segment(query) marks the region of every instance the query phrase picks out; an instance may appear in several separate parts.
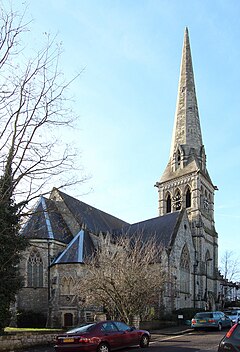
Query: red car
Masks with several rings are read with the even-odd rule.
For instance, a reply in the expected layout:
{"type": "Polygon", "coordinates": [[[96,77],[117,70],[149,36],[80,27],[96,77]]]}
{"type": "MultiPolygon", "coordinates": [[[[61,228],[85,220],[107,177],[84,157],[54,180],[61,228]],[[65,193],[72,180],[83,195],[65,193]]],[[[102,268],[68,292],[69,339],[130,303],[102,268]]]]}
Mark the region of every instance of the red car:
{"type": "Polygon", "coordinates": [[[94,323],[78,327],[58,336],[57,337],[56,345],[54,347],[57,352],[95,352],[109,352],[112,350],[137,345],[141,347],[148,347],[150,339],[150,332],[143,330],[138,330],[125,324],[126,323],[115,321],[104,321],[102,322],[94,323]]]}

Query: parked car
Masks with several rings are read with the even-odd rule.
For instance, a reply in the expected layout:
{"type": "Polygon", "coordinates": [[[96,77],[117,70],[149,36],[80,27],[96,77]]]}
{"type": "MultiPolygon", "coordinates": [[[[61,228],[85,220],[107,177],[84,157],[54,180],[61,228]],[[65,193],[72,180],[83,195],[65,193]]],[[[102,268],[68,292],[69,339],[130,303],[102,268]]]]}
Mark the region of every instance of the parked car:
{"type": "Polygon", "coordinates": [[[58,336],[56,340],[55,351],[60,352],[73,352],[77,351],[86,352],[108,352],[111,350],[137,345],[143,348],[149,346],[150,336],[150,332],[143,330],[138,330],[134,327],[130,327],[123,322],[113,321],[103,321],[96,323],[88,324],[83,326],[77,327],[65,333],[58,336]]]}
{"type": "Polygon", "coordinates": [[[227,310],[224,310],[224,314],[228,316],[231,319],[232,323],[233,324],[238,323],[240,320],[240,309],[231,309],[227,310]]]}
{"type": "Polygon", "coordinates": [[[234,352],[239,351],[240,339],[240,323],[236,323],[238,324],[234,324],[219,343],[218,352],[226,352],[226,351],[230,352],[234,352]]]}
{"type": "Polygon", "coordinates": [[[197,313],[191,321],[191,327],[196,330],[200,329],[213,328],[217,328],[219,331],[226,327],[231,327],[232,325],[231,319],[222,312],[218,311],[213,311],[215,312],[201,312],[197,313]]]}

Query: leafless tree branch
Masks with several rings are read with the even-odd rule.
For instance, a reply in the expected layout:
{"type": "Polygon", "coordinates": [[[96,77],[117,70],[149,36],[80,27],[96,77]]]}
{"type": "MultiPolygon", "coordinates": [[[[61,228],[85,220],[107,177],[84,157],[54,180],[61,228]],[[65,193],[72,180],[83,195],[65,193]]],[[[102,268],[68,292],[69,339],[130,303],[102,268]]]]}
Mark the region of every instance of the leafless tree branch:
{"type": "Polygon", "coordinates": [[[0,177],[4,177],[6,173],[11,173],[11,181],[8,188],[5,188],[5,194],[0,191],[0,202],[6,194],[11,194],[16,198],[22,197],[19,201],[25,200],[25,204],[41,193],[45,193],[48,185],[54,178],[57,183],[56,187],[60,188],[84,181],[86,177],[82,177],[81,168],[79,170],[77,159],[80,155],[68,144],[58,140],[57,135],[59,128],[71,128],[76,118],[68,106],[69,101],[67,92],[72,82],[78,78],[81,72],[67,82],[59,67],[59,61],[63,48],[57,43],[56,38],[46,34],[46,45],[41,49],[30,59],[26,59],[23,54],[21,40],[24,33],[28,31],[28,23],[24,22],[24,14],[15,13],[12,9],[8,10],[1,8],[0,21],[1,30],[0,35],[0,121],[1,125],[0,136],[0,177]],[[61,182],[61,175],[68,175],[65,180],[61,182]],[[75,170],[75,178],[73,175],[75,170]]]}

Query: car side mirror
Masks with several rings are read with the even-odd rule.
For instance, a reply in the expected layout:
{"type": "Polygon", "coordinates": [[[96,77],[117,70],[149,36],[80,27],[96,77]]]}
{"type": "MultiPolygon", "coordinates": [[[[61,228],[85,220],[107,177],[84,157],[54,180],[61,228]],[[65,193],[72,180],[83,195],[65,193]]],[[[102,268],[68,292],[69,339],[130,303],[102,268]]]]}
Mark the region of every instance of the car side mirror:
{"type": "Polygon", "coordinates": [[[130,331],[132,331],[136,330],[136,327],[134,326],[133,325],[130,329],[130,331]]]}

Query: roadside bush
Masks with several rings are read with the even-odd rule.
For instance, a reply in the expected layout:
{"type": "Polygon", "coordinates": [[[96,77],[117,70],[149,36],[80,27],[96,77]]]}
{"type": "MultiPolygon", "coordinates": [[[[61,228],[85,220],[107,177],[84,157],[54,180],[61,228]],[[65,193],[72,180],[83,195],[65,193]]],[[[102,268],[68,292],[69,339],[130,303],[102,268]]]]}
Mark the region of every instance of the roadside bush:
{"type": "Polygon", "coordinates": [[[183,309],[174,310],[172,314],[175,316],[175,320],[178,320],[178,315],[183,315],[183,320],[191,320],[196,313],[199,312],[203,311],[203,309],[197,308],[181,308],[183,309]]]}
{"type": "Polygon", "coordinates": [[[177,318],[175,314],[171,313],[163,313],[165,314],[161,314],[159,317],[159,320],[164,321],[173,321],[173,322],[177,321],[177,318]]]}
{"type": "Polygon", "coordinates": [[[45,315],[41,313],[37,313],[32,311],[28,311],[22,310],[17,313],[17,327],[22,328],[42,328],[46,327],[46,317],[45,315]]]}

